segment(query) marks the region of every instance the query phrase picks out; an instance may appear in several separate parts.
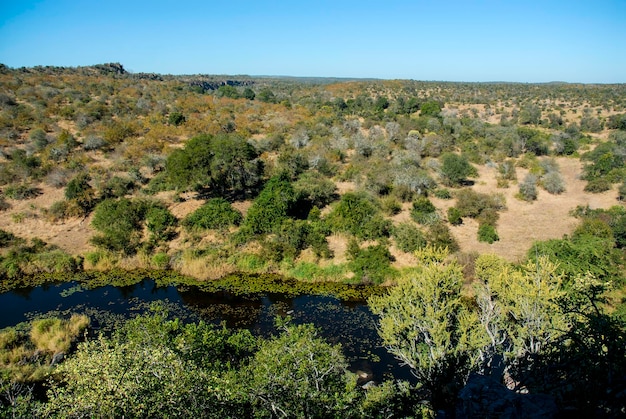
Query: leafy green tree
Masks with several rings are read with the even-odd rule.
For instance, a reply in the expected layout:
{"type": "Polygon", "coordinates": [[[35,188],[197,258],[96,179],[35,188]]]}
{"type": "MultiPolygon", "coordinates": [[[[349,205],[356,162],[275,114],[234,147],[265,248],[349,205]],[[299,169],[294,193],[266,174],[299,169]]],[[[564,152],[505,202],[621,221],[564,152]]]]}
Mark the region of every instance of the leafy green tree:
{"type": "Polygon", "coordinates": [[[462,302],[460,293],[463,281],[462,268],[455,262],[443,262],[444,253],[430,261],[424,261],[419,272],[399,278],[397,285],[389,290],[386,295],[370,297],[369,304],[373,312],[380,316],[379,332],[386,348],[404,364],[408,366],[421,383],[432,392],[435,399],[441,402],[446,386],[452,383],[462,384],[468,372],[468,331],[475,327],[476,318],[472,317],[462,302]]]}
{"type": "Polygon", "coordinates": [[[450,186],[457,186],[463,183],[468,177],[472,177],[477,175],[477,171],[469,162],[466,156],[453,153],[444,153],[441,157],[441,172],[444,183],[450,186]]]}
{"type": "Polygon", "coordinates": [[[348,232],[359,238],[366,239],[374,239],[382,237],[388,237],[391,229],[391,223],[383,218],[379,209],[367,195],[360,193],[346,193],[327,216],[326,219],[333,231],[338,232],[348,232]]]}
{"type": "Polygon", "coordinates": [[[308,325],[293,326],[289,324],[278,337],[262,343],[252,362],[246,375],[250,381],[250,397],[258,417],[298,418],[349,417],[355,416],[357,395],[356,388],[356,376],[347,370],[347,364],[339,345],[331,345],[323,341],[312,326],[308,325]]]}
{"type": "Polygon", "coordinates": [[[147,210],[145,216],[145,221],[147,228],[151,235],[150,240],[156,242],[167,241],[175,236],[175,227],[177,226],[178,222],[177,218],[163,205],[153,204],[147,210]]]}
{"type": "Polygon", "coordinates": [[[247,87],[248,88],[245,88],[242,94],[242,97],[249,100],[254,100],[256,95],[255,94],[253,90],[251,88],[247,87]]]}
{"type": "Polygon", "coordinates": [[[371,284],[380,284],[394,276],[395,272],[391,267],[391,263],[394,259],[386,245],[378,244],[361,249],[354,240],[349,247],[351,261],[349,266],[355,275],[355,279],[362,283],[371,284]]]}
{"type": "Polygon", "coordinates": [[[296,202],[296,194],[292,185],[285,176],[275,176],[268,181],[259,195],[255,200],[249,209],[245,219],[243,227],[254,234],[258,234],[269,233],[277,229],[293,210],[296,202]]]}
{"type": "Polygon", "coordinates": [[[435,101],[429,101],[424,103],[423,103],[420,108],[420,116],[428,116],[439,117],[440,111],[441,113],[442,106],[439,102],[435,101]]]}
{"type": "Polygon", "coordinates": [[[263,167],[253,146],[238,136],[231,134],[223,134],[218,136],[204,135],[195,137],[188,141],[183,149],[175,150],[168,158],[166,164],[166,171],[169,181],[175,188],[183,190],[210,188],[219,195],[224,195],[229,193],[244,194],[251,188],[255,188],[259,182],[263,167]]]}
{"type": "Polygon", "coordinates": [[[423,247],[427,244],[424,234],[419,228],[412,223],[408,222],[404,223],[401,223],[393,227],[392,234],[397,247],[404,252],[412,252],[423,247]]]}
{"type": "Polygon", "coordinates": [[[218,88],[216,93],[218,97],[226,97],[236,99],[240,97],[239,94],[238,90],[233,86],[227,84],[222,86],[218,88]]]}
{"type": "Polygon", "coordinates": [[[245,397],[237,396],[237,389],[231,384],[229,363],[238,362],[238,354],[245,355],[245,346],[255,344],[248,332],[229,332],[225,330],[216,330],[203,323],[184,326],[176,320],[169,320],[161,313],[148,316],[142,316],[130,321],[111,338],[101,337],[81,344],[76,353],[58,367],[56,376],[60,378],[60,382],[53,382],[48,394],[48,401],[43,409],[46,416],[63,417],[243,417],[252,414],[246,408],[245,397]]]}
{"type": "Polygon", "coordinates": [[[277,99],[275,95],[272,90],[268,88],[265,88],[260,91],[258,95],[258,99],[263,102],[270,103],[277,103],[277,99]]]}
{"type": "Polygon", "coordinates": [[[178,111],[175,111],[169,114],[168,120],[169,124],[176,126],[178,126],[186,122],[186,118],[183,113],[178,111]]]}
{"type": "Polygon", "coordinates": [[[122,251],[128,254],[134,253],[141,240],[141,228],[144,217],[144,208],[131,200],[124,198],[118,200],[108,199],[100,203],[95,209],[92,224],[95,229],[102,234],[93,237],[92,242],[96,245],[109,250],[118,251],[122,251]]]}

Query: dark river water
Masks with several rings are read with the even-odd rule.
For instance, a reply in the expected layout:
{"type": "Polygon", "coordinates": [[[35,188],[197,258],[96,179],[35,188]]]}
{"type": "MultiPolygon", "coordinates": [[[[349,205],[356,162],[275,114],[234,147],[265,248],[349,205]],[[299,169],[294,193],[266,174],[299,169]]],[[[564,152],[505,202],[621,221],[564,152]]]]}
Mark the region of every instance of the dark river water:
{"type": "Polygon", "coordinates": [[[106,331],[114,327],[115,322],[148,311],[151,303],[158,301],[165,305],[171,314],[185,321],[203,321],[235,328],[247,328],[255,334],[267,337],[275,333],[274,321],[277,316],[290,316],[295,324],[311,323],[317,326],[322,336],[331,343],[340,343],[353,371],[358,371],[370,374],[377,382],[385,378],[412,379],[407,368],[401,368],[393,357],[382,346],[376,331],[376,317],[370,311],[365,302],[347,302],[331,297],[310,295],[291,297],[281,294],[263,294],[248,296],[239,296],[224,292],[212,293],[202,291],[192,287],[157,287],[154,281],[147,279],[134,285],[121,287],[108,286],[92,289],[84,289],[75,283],[67,283],[18,289],[0,295],[0,328],[12,326],[45,314],[66,315],[70,313],[85,313],[90,316],[94,328],[106,331]]]}

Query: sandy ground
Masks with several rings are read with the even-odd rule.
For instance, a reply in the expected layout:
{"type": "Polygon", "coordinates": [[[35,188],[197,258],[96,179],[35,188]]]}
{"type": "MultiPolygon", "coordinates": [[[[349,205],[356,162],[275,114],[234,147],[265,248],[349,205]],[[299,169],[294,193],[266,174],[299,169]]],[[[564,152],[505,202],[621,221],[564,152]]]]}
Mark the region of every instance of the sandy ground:
{"type": "MultiPolygon", "coordinates": [[[[492,244],[478,242],[477,237],[478,223],[474,220],[465,218],[462,225],[450,228],[460,244],[462,252],[493,253],[512,261],[518,261],[523,258],[534,241],[561,238],[572,231],[578,223],[577,219],[569,215],[570,211],[579,205],[588,205],[592,208],[607,208],[620,204],[617,200],[617,193],[615,189],[601,194],[593,194],[584,192],[585,181],[579,179],[582,166],[580,160],[569,158],[556,158],[566,185],[566,191],[559,195],[552,195],[538,187],[538,199],[533,202],[526,202],[514,197],[519,190],[517,184],[511,183],[508,189],[500,189],[496,187],[496,170],[484,166],[479,168],[479,179],[472,188],[481,193],[501,193],[505,196],[507,209],[501,212],[497,227],[500,240],[492,244]]],[[[455,205],[455,200],[440,200],[433,198],[433,202],[445,215],[448,207],[455,205]]],[[[517,168],[517,177],[520,182],[528,172],[524,169],[517,168]]]]}

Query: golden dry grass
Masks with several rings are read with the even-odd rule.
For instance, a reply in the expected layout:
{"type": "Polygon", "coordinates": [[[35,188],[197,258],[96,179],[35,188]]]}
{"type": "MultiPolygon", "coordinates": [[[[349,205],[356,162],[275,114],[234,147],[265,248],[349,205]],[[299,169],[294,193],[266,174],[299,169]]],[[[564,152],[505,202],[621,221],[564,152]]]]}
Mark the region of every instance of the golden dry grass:
{"type": "MultiPolygon", "coordinates": [[[[522,201],[515,197],[518,192],[518,184],[511,183],[510,188],[500,189],[496,187],[496,170],[484,166],[478,167],[479,175],[473,189],[482,193],[501,193],[505,196],[507,209],[501,212],[497,227],[500,240],[492,244],[478,242],[477,236],[478,224],[475,220],[465,218],[462,225],[451,227],[453,234],[458,241],[462,252],[494,253],[510,261],[521,261],[534,241],[562,238],[564,234],[571,233],[579,221],[568,213],[578,205],[588,205],[592,208],[607,208],[618,204],[616,189],[599,194],[592,194],[584,191],[585,182],[579,179],[583,167],[579,160],[571,158],[556,158],[566,186],[566,191],[559,195],[552,195],[538,187],[538,199],[533,202],[522,201]]],[[[432,197],[433,202],[445,216],[448,207],[455,205],[455,200],[440,200],[432,197]]],[[[521,181],[527,173],[525,169],[517,168],[517,176],[521,181]]]]}

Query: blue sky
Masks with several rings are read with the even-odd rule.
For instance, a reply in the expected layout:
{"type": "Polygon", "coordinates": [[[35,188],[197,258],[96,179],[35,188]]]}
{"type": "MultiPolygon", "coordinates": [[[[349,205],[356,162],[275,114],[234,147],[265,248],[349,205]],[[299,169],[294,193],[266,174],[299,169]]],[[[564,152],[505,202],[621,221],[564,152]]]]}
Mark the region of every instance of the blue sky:
{"type": "Polygon", "coordinates": [[[258,0],[202,1],[128,0],[36,1],[0,0],[0,62],[12,67],[43,65],[76,66],[119,61],[130,71],[176,74],[232,74],[313,76],[460,81],[482,81],[626,83],[626,0],[512,1],[497,0],[403,1],[340,1],[280,1],[258,0]]]}

